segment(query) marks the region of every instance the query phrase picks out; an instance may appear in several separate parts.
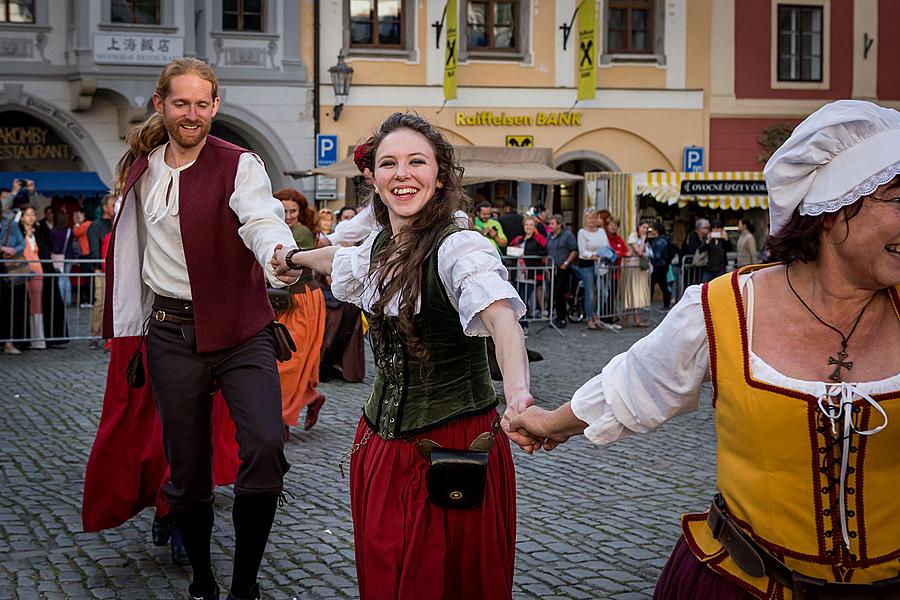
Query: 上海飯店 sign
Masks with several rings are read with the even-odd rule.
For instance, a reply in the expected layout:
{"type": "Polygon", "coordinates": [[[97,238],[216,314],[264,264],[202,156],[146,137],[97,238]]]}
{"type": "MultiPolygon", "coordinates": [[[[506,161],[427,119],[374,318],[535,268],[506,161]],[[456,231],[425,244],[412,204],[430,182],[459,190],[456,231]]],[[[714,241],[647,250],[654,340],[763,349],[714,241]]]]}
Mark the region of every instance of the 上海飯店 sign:
{"type": "Polygon", "coordinates": [[[682,180],[680,188],[680,195],[767,195],[766,182],[762,180],[752,181],[721,180],[682,180]]]}
{"type": "Polygon", "coordinates": [[[455,113],[455,125],[460,126],[562,126],[566,127],[581,126],[582,112],[537,112],[532,115],[507,115],[504,111],[498,114],[490,111],[480,111],[473,113],[468,113],[459,112],[455,113]]]}

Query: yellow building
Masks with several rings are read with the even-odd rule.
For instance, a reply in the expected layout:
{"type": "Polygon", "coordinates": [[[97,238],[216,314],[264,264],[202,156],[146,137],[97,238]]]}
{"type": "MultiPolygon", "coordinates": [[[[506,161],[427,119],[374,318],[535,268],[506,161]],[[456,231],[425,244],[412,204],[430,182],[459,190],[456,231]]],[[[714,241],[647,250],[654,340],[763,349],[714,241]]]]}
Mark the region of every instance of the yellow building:
{"type": "MultiPolygon", "coordinates": [[[[709,123],[710,15],[712,0],[595,0],[597,45],[580,47],[575,0],[458,0],[458,98],[444,102],[444,74],[447,22],[439,36],[434,23],[441,21],[446,0],[320,0],[320,133],[338,135],[339,159],[347,156],[350,148],[367,137],[389,112],[412,110],[433,122],[454,144],[494,147],[519,144],[551,149],[555,169],[578,174],[597,171],[643,172],[652,170],[681,171],[685,146],[709,147],[709,123]],[[328,70],[341,54],[353,69],[352,86],[337,121],[334,117],[336,101],[328,70]],[[578,66],[593,59],[596,70],[596,99],[576,101],[578,66]],[[574,24],[564,49],[563,25],[574,24]]],[[[541,190],[515,182],[494,182],[476,190],[496,202],[514,195],[522,206],[543,202],[550,210],[563,213],[569,223],[578,226],[585,196],[583,182],[541,190]]],[[[332,206],[344,203],[345,185],[341,181],[332,206]]]]}

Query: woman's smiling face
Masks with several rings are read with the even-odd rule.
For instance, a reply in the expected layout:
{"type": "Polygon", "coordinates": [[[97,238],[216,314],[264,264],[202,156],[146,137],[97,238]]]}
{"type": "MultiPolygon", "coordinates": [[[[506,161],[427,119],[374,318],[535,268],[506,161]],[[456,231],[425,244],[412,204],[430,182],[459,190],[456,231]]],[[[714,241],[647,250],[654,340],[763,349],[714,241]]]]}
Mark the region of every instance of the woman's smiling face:
{"type": "Polygon", "coordinates": [[[441,185],[438,181],[438,165],[434,149],[429,141],[421,134],[410,129],[400,128],[385,136],[376,150],[373,175],[375,190],[388,209],[392,227],[395,231],[423,208],[441,185]]]}

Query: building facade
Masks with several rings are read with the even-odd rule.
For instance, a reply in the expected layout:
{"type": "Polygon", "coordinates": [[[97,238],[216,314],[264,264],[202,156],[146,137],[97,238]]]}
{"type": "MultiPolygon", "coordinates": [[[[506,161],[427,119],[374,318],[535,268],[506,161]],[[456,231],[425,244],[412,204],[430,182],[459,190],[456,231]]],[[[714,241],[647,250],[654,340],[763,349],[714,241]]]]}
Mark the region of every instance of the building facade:
{"type": "Polygon", "coordinates": [[[139,2],[120,0],[10,0],[0,4],[0,131],[0,171],[94,171],[106,185],[111,185],[116,162],[125,150],[123,139],[128,130],[143,121],[152,109],[151,99],[162,64],[179,55],[207,60],[220,78],[221,105],[211,132],[255,151],[263,158],[275,189],[294,182],[283,173],[312,166],[314,146],[313,99],[309,58],[301,57],[301,5],[297,0],[222,1],[212,0],[151,0],[139,2]]]}
{"type": "Polygon", "coordinates": [[[710,166],[712,170],[761,170],[767,159],[800,121],[826,103],[837,99],[852,98],[871,100],[888,107],[900,108],[900,40],[895,31],[900,19],[900,3],[892,0],[716,0],[713,4],[711,31],[710,166]]]}
{"type": "MultiPolygon", "coordinates": [[[[337,135],[342,158],[358,141],[366,139],[382,119],[392,111],[412,110],[435,123],[454,144],[482,146],[530,145],[552,149],[554,168],[578,174],[596,171],[681,171],[684,146],[708,147],[708,103],[711,0],[596,0],[597,48],[579,48],[577,24],[566,42],[561,26],[572,22],[577,0],[458,0],[458,98],[444,103],[443,85],[446,38],[433,24],[441,21],[446,0],[319,0],[322,32],[343,31],[342,36],[323,35],[320,43],[322,94],[321,132],[337,135]],[[341,53],[354,71],[349,97],[337,121],[333,119],[335,99],[327,71],[341,53]],[[577,67],[592,59],[596,69],[596,99],[577,102],[577,67]]],[[[556,187],[541,201],[576,225],[585,202],[583,184],[556,187]]],[[[527,205],[530,190],[510,182],[496,182],[477,191],[496,202],[506,195],[517,195],[520,206],[527,205]]],[[[340,186],[336,203],[344,201],[340,186]]]]}

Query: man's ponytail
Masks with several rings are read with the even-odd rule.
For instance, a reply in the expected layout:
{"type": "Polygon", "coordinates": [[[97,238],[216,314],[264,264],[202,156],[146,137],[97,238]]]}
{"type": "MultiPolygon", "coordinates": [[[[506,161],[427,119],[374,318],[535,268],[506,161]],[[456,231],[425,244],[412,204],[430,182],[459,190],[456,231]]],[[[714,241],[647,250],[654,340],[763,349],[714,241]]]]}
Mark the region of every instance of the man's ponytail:
{"type": "Polygon", "coordinates": [[[167,140],[168,136],[162,114],[154,113],[142,124],[130,130],[125,139],[126,144],[130,147],[117,163],[114,189],[116,194],[120,195],[125,192],[125,185],[129,169],[139,155],[145,155],[167,140]]]}

